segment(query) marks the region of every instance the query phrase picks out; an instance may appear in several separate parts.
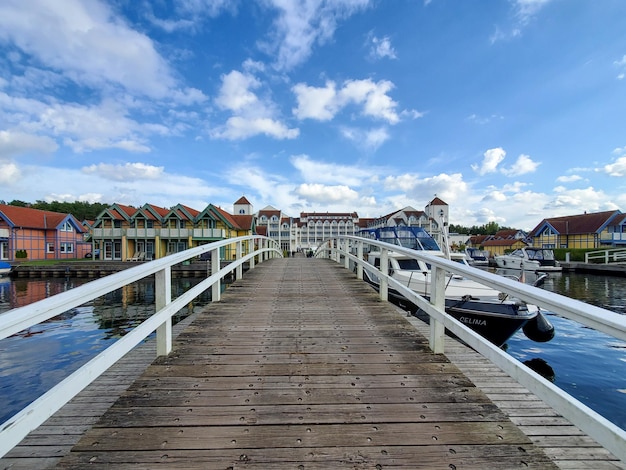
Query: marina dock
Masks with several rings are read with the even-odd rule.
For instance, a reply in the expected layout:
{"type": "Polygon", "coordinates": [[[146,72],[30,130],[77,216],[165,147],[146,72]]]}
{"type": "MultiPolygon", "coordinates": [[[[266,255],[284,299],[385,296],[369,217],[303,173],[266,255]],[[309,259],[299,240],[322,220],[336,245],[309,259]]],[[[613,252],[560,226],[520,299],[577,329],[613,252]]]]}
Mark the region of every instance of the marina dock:
{"type": "Polygon", "coordinates": [[[229,286],[220,300],[178,325],[172,353],[153,362],[154,346],[149,342],[135,349],[0,460],[0,468],[156,468],[355,468],[496,469],[519,468],[607,469],[626,468],[623,463],[486,360],[454,339],[447,338],[445,355],[433,354],[428,347],[428,326],[386,302],[350,272],[327,260],[299,257],[266,261],[229,286]]]}

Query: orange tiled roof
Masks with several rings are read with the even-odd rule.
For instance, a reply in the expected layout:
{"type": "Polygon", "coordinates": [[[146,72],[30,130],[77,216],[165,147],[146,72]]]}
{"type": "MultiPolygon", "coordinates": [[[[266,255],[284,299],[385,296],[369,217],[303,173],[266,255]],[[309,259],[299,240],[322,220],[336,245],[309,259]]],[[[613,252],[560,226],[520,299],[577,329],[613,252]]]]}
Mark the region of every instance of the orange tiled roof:
{"type": "Polygon", "coordinates": [[[70,214],[59,213],[24,207],[5,205],[0,205],[0,213],[3,213],[8,223],[18,227],[42,229],[55,229],[65,220],[69,217],[74,221],[77,231],[82,232],[84,231],[81,224],[70,214]]]}

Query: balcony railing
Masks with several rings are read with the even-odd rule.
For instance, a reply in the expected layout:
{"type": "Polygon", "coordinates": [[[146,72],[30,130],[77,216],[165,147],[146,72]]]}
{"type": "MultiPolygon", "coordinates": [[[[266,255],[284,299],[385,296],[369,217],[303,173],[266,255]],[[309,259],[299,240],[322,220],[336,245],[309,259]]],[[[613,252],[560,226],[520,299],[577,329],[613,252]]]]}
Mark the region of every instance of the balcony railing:
{"type": "Polygon", "coordinates": [[[194,239],[199,239],[220,240],[226,238],[225,230],[213,228],[173,229],[165,228],[128,228],[124,229],[120,228],[107,229],[97,228],[92,230],[94,239],[113,238],[120,238],[125,235],[130,239],[153,239],[157,237],[164,239],[185,239],[191,237],[194,239]]]}

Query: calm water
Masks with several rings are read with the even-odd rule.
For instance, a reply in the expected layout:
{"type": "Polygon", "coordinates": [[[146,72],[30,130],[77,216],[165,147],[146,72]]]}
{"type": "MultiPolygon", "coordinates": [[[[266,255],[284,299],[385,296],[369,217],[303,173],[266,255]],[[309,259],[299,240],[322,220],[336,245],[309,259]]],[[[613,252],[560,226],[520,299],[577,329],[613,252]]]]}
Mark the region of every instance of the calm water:
{"type": "MultiPolygon", "coordinates": [[[[93,301],[8,338],[0,340],[0,424],[6,420],[70,374],[155,312],[154,280],[143,280],[110,293],[93,301]]],[[[16,279],[0,278],[0,312],[28,304],[86,283],[90,279],[16,279]]],[[[175,323],[210,302],[210,288],[172,319],[175,323]]],[[[177,278],[172,280],[172,298],[176,298],[203,279],[177,278]]]]}
{"type": "MultiPolygon", "coordinates": [[[[0,424],[6,420],[154,312],[154,281],[142,281],[126,287],[14,336],[0,341],[0,424]]],[[[528,340],[520,330],[506,345],[508,353],[523,362],[540,363],[554,383],[622,428],[626,428],[626,343],[620,341],[548,312],[544,312],[556,328],[555,338],[547,343],[538,343],[528,340]]],[[[625,314],[626,310],[626,278],[564,273],[551,274],[542,288],[625,314]]],[[[88,280],[77,279],[15,280],[0,278],[0,312],[21,306],[80,285],[88,280]]],[[[202,279],[183,278],[173,280],[173,297],[179,296],[202,279]]],[[[206,292],[203,296],[178,314],[174,321],[179,320],[210,301],[210,293],[206,292]]]]}

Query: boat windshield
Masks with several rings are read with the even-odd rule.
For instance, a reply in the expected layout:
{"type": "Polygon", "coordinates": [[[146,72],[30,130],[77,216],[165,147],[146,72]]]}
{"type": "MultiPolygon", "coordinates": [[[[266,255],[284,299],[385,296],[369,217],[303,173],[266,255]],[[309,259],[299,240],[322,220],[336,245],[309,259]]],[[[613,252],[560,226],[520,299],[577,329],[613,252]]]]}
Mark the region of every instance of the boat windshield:
{"type": "Polygon", "coordinates": [[[399,267],[402,270],[413,271],[421,271],[418,261],[415,259],[397,259],[399,267]]]}
{"type": "Polygon", "coordinates": [[[360,231],[359,235],[369,239],[373,239],[415,250],[424,251],[440,251],[440,248],[434,238],[422,227],[399,226],[395,227],[384,227],[373,229],[365,229],[360,231]]]}
{"type": "Polygon", "coordinates": [[[526,249],[529,259],[542,260],[554,260],[554,254],[552,250],[538,249],[526,249]]]}

